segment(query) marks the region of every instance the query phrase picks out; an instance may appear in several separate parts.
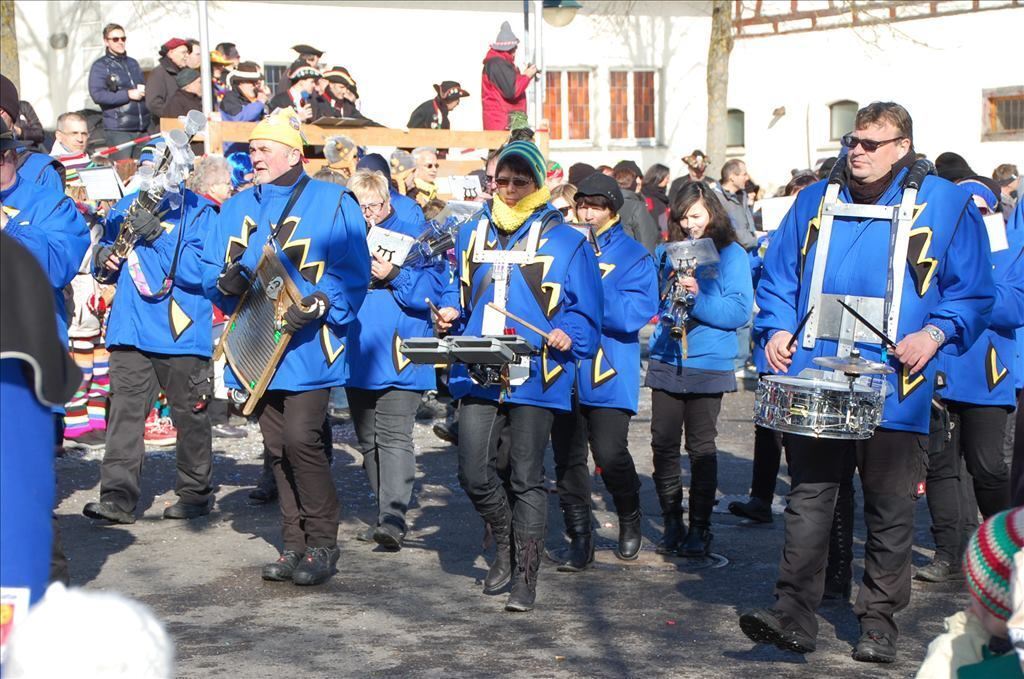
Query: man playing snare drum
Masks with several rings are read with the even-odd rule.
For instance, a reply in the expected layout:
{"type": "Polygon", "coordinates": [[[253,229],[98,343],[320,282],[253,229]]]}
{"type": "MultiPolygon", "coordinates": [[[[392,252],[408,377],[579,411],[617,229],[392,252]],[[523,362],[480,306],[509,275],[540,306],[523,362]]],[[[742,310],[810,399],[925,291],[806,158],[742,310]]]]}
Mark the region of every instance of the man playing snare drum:
{"type": "MultiPolygon", "coordinates": [[[[894,662],[898,632],[893,616],[910,602],[914,501],[923,493],[929,413],[937,351],[960,355],[985,328],[994,290],[983,222],[968,193],[928,173],[931,164],[914,164],[911,117],[901,105],[875,102],[858,111],[853,133],[842,138],[845,150],[830,178],[803,189],[769,247],[756,299],[759,310],[754,329],[772,372],[796,376],[815,367],[814,357],[844,357],[857,348],[865,359],[888,364],[895,371],[887,376],[881,424],[866,440],[832,440],[793,434],[785,435],[792,483],[786,514],[786,536],[772,608],[751,610],[740,617],[740,628],[754,641],[801,653],[815,651],[816,609],[822,597],[831,522],[839,484],[856,464],[864,491],[864,514],[867,525],[864,579],[854,607],[862,630],[852,658],[869,662],[894,662]],[[885,344],[839,304],[840,299],[896,344],[885,344]],[[810,309],[807,323],[793,336],[810,309]]],[[[830,370],[817,376],[835,376],[830,370]]]]}

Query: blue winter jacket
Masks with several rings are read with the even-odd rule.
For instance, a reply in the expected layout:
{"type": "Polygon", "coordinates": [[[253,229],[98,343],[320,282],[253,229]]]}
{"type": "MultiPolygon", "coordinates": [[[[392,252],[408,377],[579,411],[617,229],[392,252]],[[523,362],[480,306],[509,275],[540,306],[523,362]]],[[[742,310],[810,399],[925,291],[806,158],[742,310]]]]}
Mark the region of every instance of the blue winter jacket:
{"type": "MultiPolygon", "coordinates": [[[[667,326],[659,323],[649,341],[651,359],[675,366],[707,370],[732,371],[738,348],[736,331],[750,319],[753,302],[750,263],[747,253],[736,241],[719,251],[720,261],[717,265],[705,265],[697,268],[694,275],[699,287],[687,327],[687,351],[684,359],[682,341],[672,337],[667,326]]],[[[664,244],[659,246],[655,253],[661,285],[665,286],[671,275],[675,275],[671,260],[666,256],[664,244]]],[[[665,299],[661,305],[662,314],[667,311],[671,300],[665,299]]]]}
{"type": "MultiPolygon", "coordinates": [[[[907,260],[898,328],[890,331],[895,342],[931,323],[946,333],[946,349],[957,356],[972,345],[986,325],[995,296],[986,233],[977,209],[968,209],[972,199],[966,191],[936,176],[927,176],[919,192],[907,260]]],[[[762,347],[776,331],[793,332],[807,310],[810,282],[817,250],[817,234],[826,181],[803,188],[772,240],[765,256],[764,270],[757,293],[758,314],[755,320],[755,339],[762,347]]],[[[824,275],[823,294],[845,294],[884,298],[886,294],[891,226],[890,220],[836,217],[833,224],[830,251],[824,275]]],[[[886,358],[896,372],[887,377],[891,390],[885,401],[882,427],[927,434],[936,360],[930,361],[922,373],[911,375],[890,352],[886,358]]],[[[787,374],[796,376],[805,368],[814,368],[812,357],[837,355],[837,341],[818,339],[813,349],[805,349],[800,338],[787,374]]],[[[899,205],[905,168],[876,203],[880,205],[899,205]]],[[[883,360],[880,344],[857,343],[865,359],[883,360]]],[[[847,188],[840,193],[840,202],[852,202],[847,188]]]]}
{"type": "MultiPolygon", "coordinates": [[[[320,291],[329,299],[329,307],[323,319],[310,323],[293,335],[268,389],[298,392],[344,385],[347,373],[344,357],[347,326],[355,320],[369,285],[369,266],[365,222],[358,204],[348,189],[331,183],[311,179],[278,232],[271,255],[278,257],[303,297],[320,291]]],[[[240,298],[224,296],[217,288],[217,279],[226,262],[238,261],[250,271],[255,270],[271,237],[272,228],[280,217],[295,185],[266,184],[253,187],[234,196],[222,205],[216,228],[212,229],[203,250],[203,287],[208,297],[226,313],[233,313],[240,298]]],[[[241,386],[229,370],[225,379],[231,387],[241,386]]]]}
{"type": "MultiPolygon", "coordinates": [[[[436,388],[436,374],[433,366],[428,364],[414,364],[399,351],[402,341],[408,338],[432,336],[433,332],[429,307],[425,300],[437,301],[450,279],[446,261],[434,261],[400,267],[396,276],[383,287],[375,287],[369,290],[355,320],[348,328],[348,342],[346,352],[349,374],[347,386],[370,390],[393,388],[420,391],[436,388]]],[[[377,226],[417,238],[425,228],[422,212],[417,222],[402,221],[395,212],[377,226]]]]}
{"type": "MultiPolygon", "coordinates": [[[[159,297],[147,297],[142,295],[132,277],[127,263],[123,263],[117,279],[117,291],[109,316],[106,337],[106,347],[122,346],[159,354],[211,357],[212,351],[212,305],[205,296],[202,285],[204,268],[201,259],[201,253],[207,234],[217,222],[216,207],[212,202],[187,190],[179,207],[172,210],[166,197],[155,210],[165,232],[153,242],[139,241],[132,250],[151,293],[156,295],[169,274],[177,251],[178,259],[172,286],[168,293],[159,297]]],[[[111,210],[107,219],[103,244],[110,244],[116,239],[126,212],[139,194],[133,193],[122,198],[111,210]]]]}
{"type": "Polygon", "coordinates": [[[21,151],[18,157],[18,177],[26,181],[51,189],[64,194],[65,188],[63,169],[59,161],[48,155],[29,151],[21,151]]]}
{"type": "Polygon", "coordinates": [[[579,401],[583,405],[627,410],[635,414],[638,407],[641,369],[639,332],[658,311],[658,278],[654,261],[646,248],[627,234],[620,225],[616,224],[596,238],[601,252],[597,257],[600,272],[604,303],[600,342],[596,356],[580,360],[577,374],[579,401]]]}
{"type": "Polygon", "coordinates": [[[136,60],[126,55],[116,56],[107,51],[105,55],[96,60],[90,68],[88,83],[90,96],[103,112],[103,127],[108,130],[135,132],[145,131],[150,125],[151,116],[143,100],[133,101],[129,98],[128,91],[146,83],[141,68],[136,60]]]}
{"type": "MultiPolygon", "coordinates": [[[[490,215],[490,204],[485,204],[479,217],[488,221],[487,249],[509,250],[525,239],[534,220],[542,220],[542,235],[533,263],[511,267],[507,309],[542,330],[561,329],[572,339],[571,349],[565,352],[550,350],[539,335],[509,319],[504,327],[512,328],[540,351],[530,359],[530,377],[522,384],[511,388],[503,402],[532,405],[564,411],[571,410],[571,393],[575,378],[576,361],[596,356],[600,340],[603,297],[599,271],[593,249],[579,233],[562,222],[561,215],[548,204],[538,209],[502,244],[490,215]]],[[[481,336],[485,304],[494,301],[494,284],[489,284],[491,264],[472,262],[472,255],[476,242],[476,220],[471,220],[460,228],[456,243],[457,270],[442,298],[441,306],[459,309],[462,315],[453,328],[453,334],[481,336]]],[[[503,399],[498,386],[483,388],[471,379],[464,364],[456,364],[451,370],[449,388],[455,398],[470,396],[497,402],[503,399]]]]}
{"type": "Polygon", "coordinates": [[[60,192],[26,181],[19,176],[10,188],[0,193],[0,202],[8,218],[5,233],[20,242],[37,258],[53,287],[58,333],[65,346],[68,341],[68,319],[63,290],[77,274],[91,242],[87,225],[72,200],[60,192]]]}

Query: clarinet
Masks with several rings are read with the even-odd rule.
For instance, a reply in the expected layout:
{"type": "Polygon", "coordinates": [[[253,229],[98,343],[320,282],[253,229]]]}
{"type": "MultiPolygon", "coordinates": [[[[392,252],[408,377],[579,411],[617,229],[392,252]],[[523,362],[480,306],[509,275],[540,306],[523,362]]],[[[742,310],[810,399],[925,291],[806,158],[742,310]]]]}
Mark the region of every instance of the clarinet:
{"type": "MultiPolygon", "coordinates": [[[[139,235],[133,226],[141,210],[153,213],[168,192],[180,203],[180,185],[195,160],[190,144],[195,135],[205,129],[206,119],[202,112],[193,109],[186,117],[183,129],[172,130],[165,135],[167,142],[156,145],[157,164],[152,168],[146,167],[139,169],[140,185],[138,195],[125,212],[118,234],[111,247],[111,254],[120,259],[126,258],[137,244],[139,235]]],[[[109,284],[116,280],[118,272],[103,269],[96,277],[99,282],[109,284]]]]}
{"type": "Polygon", "coordinates": [[[670,302],[669,310],[662,316],[661,322],[669,327],[671,337],[682,340],[685,335],[685,329],[695,302],[695,295],[683,287],[681,283],[681,278],[693,276],[697,265],[697,258],[693,257],[681,261],[682,266],[674,272],[662,293],[662,298],[668,298],[670,302]]]}

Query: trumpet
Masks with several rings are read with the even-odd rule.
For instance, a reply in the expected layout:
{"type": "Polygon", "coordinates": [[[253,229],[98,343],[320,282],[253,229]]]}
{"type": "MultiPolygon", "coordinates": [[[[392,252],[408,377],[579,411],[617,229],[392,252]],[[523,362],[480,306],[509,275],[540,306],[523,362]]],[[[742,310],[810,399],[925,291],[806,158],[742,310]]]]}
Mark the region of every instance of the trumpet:
{"type": "MultiPolygon", "coordinates": [[[[140,186],[138,195],[126,211],[117,236],[111,247],[111,255],[121,259],[126,258],[135,246],[140,236],[133,226],[141,210],[153,213],[166,195],[172,207],[177,208],[181,203],[180,185],[191,168],[195,158],[190,146],[193,136],[205,129],[206,119],[202,112],[193,109],[185,118],[184,129],[172,130],[165,134],[166,141],[156,144],[155,153],[158,162],[152,167],[144,167],[139,169],[140,186]]],[[[104,270],[96,278],[102,283],[113,283],[118,273],[104,270]]]]}

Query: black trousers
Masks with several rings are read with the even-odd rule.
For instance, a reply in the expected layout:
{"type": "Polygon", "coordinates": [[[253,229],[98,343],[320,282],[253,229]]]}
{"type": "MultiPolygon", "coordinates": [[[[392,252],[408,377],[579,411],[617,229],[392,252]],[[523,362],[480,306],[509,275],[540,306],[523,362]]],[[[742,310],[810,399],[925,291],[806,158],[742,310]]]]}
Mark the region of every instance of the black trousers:
{"type": "Polygon", "coordinates": [[[556,414],[551,432],[551,437],[560,502],[564,505],[591,505],[591,477],[588,465],[588,444],[605,485],[613,499],[631,496],[639,492],[640,482],[628,445],[628,432],[631,412],[621,409],[594,407],[577,404],[572,412],[556,414]]]}
{"type": "Polygon", "coordinates": [[[302,552],[308,547],[334,546],[337,542],[340,507],[329,463],[324,453],[323,426],[330,395],[329,388],[302,392],[269,391],[263,397],[256,412],[278,490],[282,516],[284,549],[302,552]]]}
{"type": "Polygon", "coordinates": [[[690,458],[697,458],[716,455],[717,419],[721,408],[722,394],[677,394],[652,388],[652,407],[651,424],[654,479],[670,479],[680,476],[681,447],[685,438],[685,450],[690,458]]]}
{"type": "Polygon", "coordinates": [[[750,496],[761,500],[768,505],[772,504],[782,456],[782,434],[755,424],[754,450],[750,496]]]}
{"type": "Polygon", "coordinates": [[[500,403],[474,398],[462,398],[459,411],[459,481],[478,513],[486,519],[508,510],[508,492],[512,499],[512,522],[517,536],[544,540],[546,532],[547,493],[544,488],[543,456],[554,418],[554,411],[536,406],[500,403]],[[507,460],[499,460],[499,440],[504,442],[502,449],[507,452],[507,460]],[[507,491],[499,471],[499,465],[507,469],[507,491]]]}
{"type": "Polygon", "coordinates": [[[177,430],[176,457],[177,468],[176,493],[184,504],[202,504],[209,501],[212,491],[212,442],[209,418],[206,409],[195,411],[193,407],[212,391],[212,383],[208,381],[208,359],[197,356],[162,355],[119,347],[110,351],[110,372],[111,396],[107,427],[106,450],[101,469],[101,499],[129,513],[135,509],[140,493],[139,484],[145,450],[143,437],[146,418],[159,391],[164,390],[170,404],[172,421],[177,430]]]}
{"type": "Polygon", "coordinates": [[[1011,469],[1011,484],[1012,506],[1024,506],[1024,389],[1018,392],[1016,413],[1015,436],[1013,447],[1013,453],[1011,469]]]}
{"type": "Polygon", "coordinates": [[[952,426],[950,438],[940,450],[933,451],[930,456],[927,480],[927,497],[932,520],[932,531],[936,546],[936,559],[958,564],[969,537],[964,522],[973,523],[971,515],[975,510],[963,487],[969,478],[973,484],[973,494],[983,518],[987,518],[1010,506],[1009,474],[1003,452],[1003,440],[1008,417],[1007,409],[997,406],[982,406],[948,401],[946,405],[952,426]]]}
{"type": "Polygon", "coordinates": [[[911,553],[913,541],[914,503],[922,489],[927,467],[927,436],[907,432],[879,429],[870,439],[862,441],[839,441],[786,434],[785,439],[792,485],[785,516],[785,542],[775,593],[777,599],[774,608],[790,616],[806,634],[816,637],[818,626],[815,613],[823,594],[830,533],[839,486],[850,473],[852,457],[860,474],[864,495],[864,513],[867,529],[864,578],[854,609],[863,630],[876,629],[896,636],[898,632],[893,615],[908,605],[911,588],[911,553]]]}

